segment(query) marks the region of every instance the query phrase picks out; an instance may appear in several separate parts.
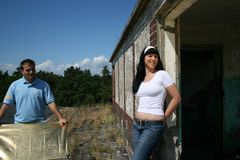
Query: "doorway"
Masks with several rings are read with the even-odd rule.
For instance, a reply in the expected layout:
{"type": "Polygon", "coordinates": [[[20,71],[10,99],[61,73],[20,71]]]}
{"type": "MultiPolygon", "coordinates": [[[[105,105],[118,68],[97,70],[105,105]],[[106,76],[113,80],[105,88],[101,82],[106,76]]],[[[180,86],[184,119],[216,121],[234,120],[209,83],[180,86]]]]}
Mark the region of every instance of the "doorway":
{"type": "Polygon", "coordinates": [[[222,55],[221,48],[216,46],[211,47],[205,46],[181,46],[181,78],[182,112],[182,160],[206,160],[219,159],[221,158],[222,144],[222,112],[223,108],[222,101],[222,61],[221,59],[222,55]]]}

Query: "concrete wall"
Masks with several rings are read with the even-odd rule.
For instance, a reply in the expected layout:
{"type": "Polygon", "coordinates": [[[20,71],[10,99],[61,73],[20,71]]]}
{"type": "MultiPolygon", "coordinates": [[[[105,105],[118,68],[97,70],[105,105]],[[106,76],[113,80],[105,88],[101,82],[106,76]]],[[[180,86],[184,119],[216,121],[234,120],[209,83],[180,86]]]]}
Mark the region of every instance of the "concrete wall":
{"type": "Polygon", "coordinates": [[[133,47],[130,47],[126,52],[124,56],[125,58],[125,71],[124,69],[125,75],[124,85],[125,87],[125,110],[128,115],[133,119],[134,117],[134,99],[133,95],[132,90],[133,73],[133,47]]]}
{"type": "Polygon", "coordinates": [[[125,80],[125,76],[124,67],[125,67],[124,62],[124,55],[123,55],[119,58],[118,65],[119,70],[118,75],[119,75],[118,79],[119,97],[119,105],[124,111],[125,109],[125,83],[124,85],[125,80]]]}
{"type": "MultiPolygon", "coordinates": [[[[159,42],[158,31],[160,26],[156,19],[154,15],[156,14],[162,2],[163,1],[157,0],[159,1],[146,1],[142,3],[147,5],[145,9],[141,10],[141,13],[139,17],[137,17],[134,27],[132,28],[130,32],[124,31],[129,35],[126,37],[122,37],[126,38],[122,43],[120,48],[116,48],[112,61],[114,70],[115,98],[113,101],[113,107],[120,117],[121,126],[129,141],[128,141],[131,146],[131,127],[134,114],[138,104],[138,99],[133,95],[132,90],[132,84],[133,78],[136,74],[136,70],[140,55],[144,47],[151,45],[149,44],[158,46],[160,51],[159,42]]],[[[177,133],[175,129],[170,129],[164,137],[164,140],[162,144],[166,143],[165,147],[163,147],[162,152],[166,152],[170,154],[160,154],[159,149],[157,152],[158,156],[163,156],[167,159],[176,159],[177,155],[176,157],[174,146],[175,142],[173,138],[177,136],[177,133]]],[[[175,69],[172,68],[173,78],[175,78],[175,69]]],[[[165,62],[172,58],[167,56],[169,59],[162,59],[166,65],[165,62]]],[[[171,69],[171,65],[169,65],[168,69],[171,69]]],[[[166,56],[160,55],[164,58],[166,56]]],[[[129,146],[129,147],[131,151],[131,147],[129,146]]]]}

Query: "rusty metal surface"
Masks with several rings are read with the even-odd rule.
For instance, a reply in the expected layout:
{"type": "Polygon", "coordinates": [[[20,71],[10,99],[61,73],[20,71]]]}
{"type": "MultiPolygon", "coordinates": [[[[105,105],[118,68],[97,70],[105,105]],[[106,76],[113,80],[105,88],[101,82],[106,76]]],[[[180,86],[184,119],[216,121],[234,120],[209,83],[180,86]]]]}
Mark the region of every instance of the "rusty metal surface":
{"type": "Polygon", "coordinates": [[[47,123],[24,124],[8,124],[0,126],[0,160],[41,160],[60,159],[68,157],[68,147],[66,137],[66,128],[60,127],[58,123],[51,123],[45,122],[47,123]]]}

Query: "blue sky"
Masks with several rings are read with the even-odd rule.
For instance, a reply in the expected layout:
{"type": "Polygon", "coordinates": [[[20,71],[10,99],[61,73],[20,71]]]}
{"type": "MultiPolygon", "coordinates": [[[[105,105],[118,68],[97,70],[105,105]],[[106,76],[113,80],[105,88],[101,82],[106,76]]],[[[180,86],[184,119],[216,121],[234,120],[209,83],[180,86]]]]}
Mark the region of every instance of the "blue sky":
{"type": "Polygon", "coordinates": [[[80,67],[82,69],[90,69],[93,74],[99,73],[104,65],[110,66],[109,59],[137,3],[137,0],[0,0],[0,70],[4,71],[8,70],[9,74],[15,71],[22,59],[29,58],[35,60],[37,70],[51,71],[57,74],[63,74],[63,71],[70,66],[80,67]]]}

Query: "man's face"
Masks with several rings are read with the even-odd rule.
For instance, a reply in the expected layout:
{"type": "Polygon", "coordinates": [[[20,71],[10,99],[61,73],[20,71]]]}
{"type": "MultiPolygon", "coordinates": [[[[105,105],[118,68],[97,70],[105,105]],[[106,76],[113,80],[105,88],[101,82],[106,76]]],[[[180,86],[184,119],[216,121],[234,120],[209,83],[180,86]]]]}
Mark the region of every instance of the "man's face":
{"type": "Polygon", "coordinates": [[[36,74],[35,67],[35,65],[31,65],[27,63],[22,66],[23,68],[21,70],[21,72],[24,77],[27,81],[31,83],[34,79],[36,74]]]}

